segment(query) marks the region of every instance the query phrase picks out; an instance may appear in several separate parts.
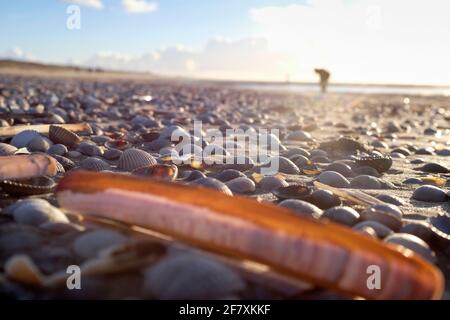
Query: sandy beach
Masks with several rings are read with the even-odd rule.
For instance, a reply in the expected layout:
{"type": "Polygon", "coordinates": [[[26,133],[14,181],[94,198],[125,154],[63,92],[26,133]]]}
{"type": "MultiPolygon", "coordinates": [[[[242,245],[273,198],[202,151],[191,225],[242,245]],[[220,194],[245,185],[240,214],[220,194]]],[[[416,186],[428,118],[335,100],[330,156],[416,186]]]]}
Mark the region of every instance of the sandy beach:
{"type": "Polygon", "coordinates": [[[347,294],[298,279],[280,277],[278,273],[223,256],[177,239],[167,238],[154,230],[99,219],[71,210],[70,204],[60,203],[53,187],[70,173],[85,170],[96,172],[111,172],[120,176],[142,176],[153,181],[165,180],[192,188],[208,188],[220,193],[286,208],[295,216],[342,225],[347,229],[404,250],[410,250],[442,272],[447,282],[442,298],[449,299],[449,262],[450,110],[447,97],[391,94],[295,93],[246,90],[214,83],[116,77],[112,79],[55,75],[48,77],[9,74],[0,75],[1,156],[13,159],[20,155],[43,154],[57,161],[57,172],[47,177],[52,181],[15,179],[12,171],[3,174],[0,222],[0,293],[18,299],[123,299],[127,298],[168,299],[281,299],[352,299],[347,294]],[[249,147],[236,142],[219,144],[206,140],[205,133],[215,129],[221,132],[238,128],[248,133],[277,129],[277,136],[265,134],[272,148],[269,160],[277,163],[276,172],[264,174],[265,163],[259,158],[247,160],[244,164],[221,164],[175,163],[175,156],[188,159],[188,151],[177,149],[177,142],[170,139],[175,131],[192,138],[192,154],[217,144],[214,156],[245,155],[249,147]],[[82,278],[83,290],[67,290],[66,281],[50,286],[43,279],[58,278],[71,265],[96,264],[103,266],[82,278]],[[73,131],[68,140],[53,128],[66,124],[90,125],[91,132],[73,131]],[[363,204],[348,196],[354,191],[364,193],[383,205],[363,204]],[[195,121],[201,122],[205,141],[196,145],[195,121]],[[105,260],[105,250],[119,255],[127,250],[126,260],[105,260]],[[287,186],[304,186],[312,195],[302,198],[287,186]],[[41,133],[21,127],[41,125],[41,133]],[[347,208],[338,214],[334,211],[343,206],[347,208]]]}

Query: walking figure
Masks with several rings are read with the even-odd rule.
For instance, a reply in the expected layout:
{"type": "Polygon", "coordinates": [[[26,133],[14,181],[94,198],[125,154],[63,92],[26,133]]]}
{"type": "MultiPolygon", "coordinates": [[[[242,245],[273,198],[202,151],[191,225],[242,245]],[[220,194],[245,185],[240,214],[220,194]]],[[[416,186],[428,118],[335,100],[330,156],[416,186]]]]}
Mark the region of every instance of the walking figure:
{"type": "Polygon", "coordinates": [[[326,93],[328,83],[329,77],[330,79],[330,74],[327,70],[323,69],[314,69],[315,73],[316,73],[319,75],[320,79],[321,92],[324,93],[326,93]]]}

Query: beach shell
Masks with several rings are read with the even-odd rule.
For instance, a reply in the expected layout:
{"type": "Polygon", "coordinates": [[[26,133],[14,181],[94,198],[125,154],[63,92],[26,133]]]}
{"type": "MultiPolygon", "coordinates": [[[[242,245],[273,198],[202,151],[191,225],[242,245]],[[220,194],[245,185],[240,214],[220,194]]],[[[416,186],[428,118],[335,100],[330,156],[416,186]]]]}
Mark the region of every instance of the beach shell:
{"type": "Polygon", "coordinates": [[[260,180],[258,184],[259,186],[262,190],[267,192],[271,192],[276,189],[289,186],[289,185],[285,180],[275,176],[266,176],[260,180]]]}
{"type": "Polygon", "coordinates": [[[427,243],[418,237],[414,235],[405,233],[395,233],[385,238],[384,241],[391,244],[399,245],[408,249],[412,250],[420,255],[428,261],[432,263],[436,263],[436,254],[432,251],[427,243]]]}
{"type": "Polygon", "coordinates": [[[368,166],[361,166],[353,169],[353,173],[356,175],[367,175],[376,177],[380,177],[381,175],[375,168],[368,166]]]}
{"type": "Polygon", "coordinates": [[[226,184],[233,193],[239,193],[243,194],[247,193],[251,193],[255,191],[255,183],[250,179],[246,177],[238,177],[226,182],[226,184]]]}
{"type": "Polygon", "coordinates": [[[105,147],[109,149],[112,149],[125,150],[131,147],[131,143],[123,139],[119,139],[121,140],[117,140],[107,141],[105,143],[105,147]]]}
{"type": "Polygon", "coordinates": [[[51,146],[53,144],[49,139],[42,136],[37,136],[31,140],[27,145],[27,149],[32,152],[47,152],[47,151],[51,146]]]}
{"type": "Polygon", "coordinates": [[[131,148],[124,151],[120,157],[117,165],[117,169],[130,172],[138,168],[151,165],[155,165],[156,161],[153,156],[146,152],[142,150],[134,148],[131,148]]]}
{"type": "Polygon", "coordinates": [[[450,218],[447,216],[441,215],[439,216],[430,218],[430,226],[432,231],[433,231],[437,238],[444,247],[448,247],[450,243],[450,218]]]}
{"type": "Polygon", "coordinates": [[[386,194],[382,194],[377,196],[376,197],[376,198],[384,202],[398,206],[402,206],[406,204],[405,201],[398,197],[392,195],[386,194]]]}
{"type": "Polygon", "coordinates": [[[420,238],[425,241],[425,242],[430,243],[432,242],[434,238],[434,234],[432,230],[431,225],[428,221],[413,221],[407,223],[403,225],[399,232],[401,233],[405,233],[414,235],[420,238]]]}
{"type": "Polygon", "coordinates": [[[108,160],[115,160],[119,159],[123,152],[121,150],[115,149],[109,149],[104,152],[103,157],[108,160]]]}
{"type": "Polygon", "coordinates": [[[82,141],[84,142],[80,142],[77,147],[77,151],[84,155],[92,157],[97,156],[101,157],[103,154],[103,150],[98,146],[92,142],[82,141]]]}
{"type": "Polygon", "coordinates": [[[375,177],[367,175],[359,175],[352,179],[350,183],[350,187],[352,188],[359,189],[380,189],[384,186],[383,185],[379,179],[375,177]]]}
{"type": "Polygon", "coordinates": [[[282,207],[256,201],[247,197],[235,196],[231,202],[229,197],[213,190],[196,188],[190,186],[147,179],[131,175],[82,171],[69,172],[60,182],[56,194],[59,205],[64,209],[86,215],[93,215],[147,228],[205,250],[229,257],[237,257],[241,260],[251,260],[270,267],[275,272],[300,280],[305,280],[320,287],[333,289],[337,292],[353,296],[376,299],[439,299],[443,294],[444,278],[439,269],[412,252],[399,251],[388,245],[357,233],[348,228],[300,216],[282,207]],[[372,290],[367,287],[367,268],[370,264],[380,266],[383,276],[380,290],[372,290]]]}
{"type": "Polygon", "coordinates": [[[94,157],[90,157],[83,160],[79,163],[79,167],[86,170],[94,171],[98,171],[111,170],[111,166],[106,162],[98,158],[94,157]]]}
{"type": "Polygon", "coordinates": [[[148,166],[138,168],[132,171],[132,174],[138,175],[155,179],[167,180],[171,181],[176,179],[178,174],[178,169],[176,165],[170,164],[157,164],[148,166]]]}
{"type": "Polygon", "coordinates": [[[334,222],[345,225],[350,227],[354,225],[359,221],[360,215],[357,211],[350,207],[342,206],[336,206],[338,207],[333,207],[324,211],[321,217],[323,219],[328,219],[334,222]]]}
{"type": "Polygon", "coordinates": [[[287,199],[280,202],[279,206],[293,210],[296,214],[303,216],[316,218],[317,219],[321,217],[322,211],[321,209],[310,203],[305,201],[294,199],[287,199]]]}
{"type": "Polygon", "coordinates": [[[401,210],[397,206],[390,204],[378,204],[370,206],[361,212],[361,219],[364,221],[368,220],[371,221],[375,221],[387,226],[392,230],[397,231],[401,228],[402,224],[402,219],[403,215],[401,210]]]}
{"type": "Polygon", "coordinates": [[[42,199],[29,199],[18,202],[12,211],[12,215],[17,223],[32,225],[37,226],[44,223],[53,222],[68,223],[69,221],[65,215],[57,208],[51,205],[46,201],[42,199]]]}
{"type": "Polygon", "coordinates": [[[58,161],[57,162],[61,164],[66,171],[68,171],[74,168],[75,167],[75,163],[71,160],[70,159],[63,156],[60,156],[55,154],[51,156],[58,161]]]}
{"type": "Polygon", "coordinates": [[[287,158],[280,156],[273,156],[275,157],[270,157],[269,161],[265,164],[260,167],[262,167],[268,169],[274,170],[274,174],[279,172],[289,174],[299,174],[300,172],[299,168],[292,161],[287,158]]]}
{"type": "Polygon", "coordinates": [[[300,131],[295,131],[289,134],[285,139],[285,140],[300,141],[311,141],[312,139],[311,134],[307,132],[299,130],[300,131]]]}
{"type": "Polygon", "coordinates": [[[284,155],[282,156],[289,158],[293,157],[294,156],[300,155],[305,157],[308,158],[310,157],[310,153],[306,150],[301,148],[291,148],[281,154],[284,155]]]}
{"type": "Polygon", "coordinates": [[[220,181],[216,179],[208,177],[204,177],[206,178],[201,178],[194,180],[189,184],[194,185],[196,185],[216,190],[221,192],[227,195],[232,196],[233,194],[231,190],[229,189],[227,185],[220,181]]]}
{"type": "Polygon", "coordinates": [[[198,255],[183,253],[175,255],[170,255],[145,271],[145,292],[151,297],[158,299],[219,299],[228,297],[240,292],[245,288],[245,284],[238,274],[216,261],[198,255]]]}
{"type": "Polygon", "coordinates": [[[12,155],[18,150],[17,147],[14,146],[9,144],[4,143],[0,143],[0,156],[7,156],[12,155]]]}
{"type": "Polygon", "coordinates": [[[61,144],[53,144],[47,151],[47,153],[51,155],[55,155],[64,156],[68,151],[67,147],[65,145],[61,144]]]}
{"type": "Polygon", "coordinates": [[[441,164],[437,163],[428,163],[417,169],[418,170],[429,173],[450,173],[450,169],[441,164]]]}
{"type": "Polygon", "coordinates": [[[36,228],[32,226],[22,224],[12,223],[5,223],[0,226],[0,251],[3,257],[7,257],[12,255],[18,252],[32,252],[39,249],[44,242],[41,232],[36,228]]]}
{"type": "Polygon", "coordinates": [[[60,126],[54,125],[50,125],[49,132],[49,137],[52,142],[56,144],[62,144],[68,147],[68,148],[72,148],[76,145],[81,142],[82,139],[75,133],[71,131],[60,126]]]}
{"type": "Polygon", "coordinates": [[[356,164],[359,166],[367,166],[371,167],[375,169],[380,173],[383,173],[387,171],[391,168],[393,162],[391,157],[389,156],[370,156],[368,157],[361,157],[356,159],[356,164]]]}
{"type": "Polygon", "coordinates": [[[339,197],[337,196],[332,192],[328,190],[323,190],[319,189],[312,192],[311,197],[307,199],[307,201],[313,204],[321,209],[328,209],[332,207],[338,206],[342,203],[339,197]]]}
{"type": "Polygon", "coordinates": [[[237,170],[233,169],[226,169],[228,170],[224,170],[215,175],[214,178],[215,178],[223,182],[226,182],[233,179],[240,177],[245,177],[245,175],[241,172],[237,170]]]}
{"type": "Polygon", "coordinates": [[[355,230],[364,230],[364,228],[368,227],[373,229],[376,233],[377,237],[382,239],[388,236],[393,233],[393,230],[392,230],[388,227],[378,222],[374,221],[362,221],[353,226],[354,231],[355,230]]]}
{"type": "Polygon", "coordinates": [[[188,170],[183,172],[183,175],[180,180],[182,180],[186,182],[194,181],[198,179],[205,178],[207,178],[207,176],[202,172],[198,170],[188,170]]]}
{"type": "Polygon", "coordinates": [[[349,177],[353,175],[352,168],[348,165],[344,163],[338,162],[334,162],[332,163],[326,167],[326,171],[332,171],[337,172],[340,174],[345,177],[349,177]]]}
{"type": "Polygon", "coordinates": [[[305,156],[301,155],[298,155],[290,157],[290,160],[294,162],[295,165],[299,168],[303,168],[311,165],[313,163],[305,156]]]}
{"type": "Polygon", "coordinates": [[[23,148],[27,146],[33,139],[37,137],[41,137],[39,133],[37,131],[33,130],[24,130],[14,136],[11,141],[10,144],[18,148],[23,148]]]}
{"type": "Polygon", "coordinates": [[[121,234],[117,232],[104,229],[99,229],[94,231],[89,231],[82,234],[74,241],[73,245],[73,249],[76,254],[84,259],[93,258],[97,256],[99,252],[105,249],[116,245],[125,243],[127,240],[127,238],[121,234]]]}
{"type": "Polygon", "coordinates": [[[323,171],[317,178],[317,180],[322,183],[338,188],[348,188],[350,184],[350,182],[341,174],[337,172],[333,171],[323,171]]]}
{"type": "Polygon", "coordinates": [[[277,197],[282,200],[287,199],[297,199],[302,200],[309,199],[313,191],[311,187],[301,184],[294,184],[287,186],[278,188],[272,191],[273,194],[277,197]]]}
{"type": "Polygon", "coordinates": [[[435,186],[429,185],[423,185],[418,188],[413,192],[412,199],[427,202],[444,202],[448,200],[448,197],[446,193],[441,189],[435,186]]]}
{"type": "Polygon", "coordinates": [[[4,180],[0,181],[0,185],[3,191],[7,193],[12,196],[24,196],[44,194],[53,192],[54,188],[56,187],[56,183],[51,178],[44,176],[40,176],[42,177],[37,177],[26,179],[4,180]]]}

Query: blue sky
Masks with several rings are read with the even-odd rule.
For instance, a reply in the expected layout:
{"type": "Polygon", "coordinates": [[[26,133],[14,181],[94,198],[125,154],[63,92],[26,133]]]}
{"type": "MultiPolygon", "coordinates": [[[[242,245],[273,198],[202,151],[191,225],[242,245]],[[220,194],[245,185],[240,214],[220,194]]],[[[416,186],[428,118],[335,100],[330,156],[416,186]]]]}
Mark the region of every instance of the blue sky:
{"type": "Polygon", "coordinates": [[[315,66],[329,68],[333,74],[332,79],[341,82],[360,82],[450,84],[450,75],[442,69],[447,63],[450,46],[448,39],[450,3],[445,0],[270,0],[60,0],[0,0],[0,57],[95,66],[112,69],[150,71],[163,74],[210,78],[267,80],[283,80],[288,73],[293,80],[312,80],[316,77],[311,71],[315,66]],[[67,6],[76,3],[81,9],[81,29],[67,30],[67,6]]]}

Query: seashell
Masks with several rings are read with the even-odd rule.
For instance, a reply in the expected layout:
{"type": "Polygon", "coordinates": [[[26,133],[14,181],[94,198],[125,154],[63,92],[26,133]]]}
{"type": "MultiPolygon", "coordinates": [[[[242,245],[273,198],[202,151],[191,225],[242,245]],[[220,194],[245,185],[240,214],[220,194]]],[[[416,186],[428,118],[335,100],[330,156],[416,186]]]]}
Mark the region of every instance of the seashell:
{"type": "Polygon", "coordinates": [[[24,130],[14,136],[11,141],[10,144],[18,148],[22,148],[27,146],[30,141],[37,137],[40,137],[40,135],[37,131],[31,130],[24,130]]]}
{"type": "Polygon", "coordinates": [[[227,195],[232,196],[233,194],[226,184],[216,179],[208,177],[204,177],[206,178],[201,178],[194,180],[189,184],[192,185],[196,185],[216,190],[227,195]]]}
{"type": "Polygon", "coordinates": [[[79,167],[86,170],[94,171],[98,171],[111,170],[111,166],[109,164],[102,160],[98,158],[92,157],[90,157],[83,160],[79,163],[79,167]]]}
{"type": "Polygon", "coordinates": [[[423,172],[432,173],[450,173],[450,169],[438,163],[427,163],[421,167],[420,167],[415,170],[419,170],[423,172]]]}
{"type": "Polygon", "coordinates": [[[313,163],[320,163],[324,164],[326,163],[330,163],[331,161],[328,157],[322,156],[313,156],[315,157],[311,157],[310,160],[313,163]]]}
{"type": "Polygon", "coordinates": [[[27,149],[32,152],[47,152],[47,151],[53,143],[47,138],[43,137],[39,135],[32,139],[27,145],[27,149]]]}
{"type": "Polygon", "coordinates": [[[360,189],[379,189],[383,188],[383,185],[380,179],[367,175],[359,175],[352,179],[353,180],[349,183],[351,188],[360,189]]]}
{"type": "Polygon", "coordinates": [[[159,299],[219,299],[228,297],[241,291],[245,288],[245,284],[239,275],[224,265],[212,260],[193,254],[182,253],[175,255],[170,255],[160,261],[155,265],[149,268],[145,272],[145,292],[151,297],[159,299]]]}
{"type": "Polygon", "coordinates": [[[354,168],[353,171],[355,175],[367,175],[376,177],[380,177],[381,175],[377,170],[369,166],[359,166],[361,167],[354,168]]]}
{"type": "Polygon", "coordinates": [[[214,176],[217,180],[224,182],[240,177],[245,177],[245,175],[241,172],[237,170],[233,169],[228,169],[220,172],[214,176]]]}
{"type": "Polygon", "coordinates": [[[159,138],[160,135],[159,130],[151,130],[147,132],[142,134],[141,137],[143,141],[147,142],[151,142],[159,138]]]}
{"type": "Polygon", "coordinates": [[[421,179],[415,178],[409,178],[401,182],[404,184],[419,184],[419,185],[423,184],[423,181],[421,179]]]}
{"type": "Polygon", "coordinates": [[[4,143],[0,143],[0,156],[7,156],[12,155],[18,150],[17,147],[14,146],[9,144],[4,143]]]}
{"type": "Polygon", "coordinates": [[[426,177],[421,178],[422,182],[427,185],[433,185],[439,187],[443,187],[446,185],[447,181],[445,178],[430,176],[426,177]]]}
{"type": "Polygon", "coordinates": [[[321,190],[316,190],[312,193],[310,199],[309,197],[308,201],[321,209],[328,209],[332,207],[338,206],[342,203],[339,197],[337,196],[332,192],[328,190],[323,190],[319,189],[321,190]]]}
{"type": "Polygon", "coordinates": [[[292,148],[290,149],[289,149],[285,152],[282,153],[283,156],[289,158],[293,157],[294,156],[300,155],[305,157],[308,158],[310,157],[310,153],[304,149],[300,148],[292,148]]]}
{"type": "Polygon", "coordinates": [[[429,185],[423,185],[418,188],[413,192],[412,199],[427,202],[445,202],[449,199],[448,198],[447,194],[441,189],[435,186],[429,185]]]}
{"type": "Polygon", "coordinates": [[[284,187],[281,187],[274,190],[272,192],[275,196],[281,200],[288,199],[292,199],[305,200],[309,199],[312,193],[312,188],[308,186],[301,184],[295,184],[284,187]]]}
{"type": "Polygon", "coordinates": [[[422,256],[423,258],[432,263],[436,263],[436,254],[432,251],[427,243],[418,237],[411,234],[403,233],[394,233],[383,240],[388,243],[402,246],[415,252],[422,256]]]}
{"type": "Polygon", "coordinates": [[[310,158],[317,157],[328,157],[328,153],[326,151],[319,149],[315,149],[310,152],[310,158]]]}
{"type": "Polygon", "coordinates": [[[17,202],[12,212],[15,222],[22,224],[26,224],[31,225],[38,226],[41,224],[51,222],[68,223],[69,221],[65,215],[57,208],[51,205],[46,201],[42,199],[28,199],[17,202]]]}
{"type": "Polygon", "coordinates": [[[134,148],[129,149],[125,150],[118,160],[117,169],[130,172],[138,168],[151,165],[155,165],[156,161],[153,156],[146,152],[142,150],[134,148]]]}
{"type": "Polygon", "coordinates": [[[262,165],[261,166],[260,168],[264,168],[267,170],[271,170],[270,174],[274,174],[279,172],[289,174],[299,174],[300,170],[292,161],[287,158],[280,156],[273,156],[275,157],[270,157],[268,161],[262,165]]]}
{"type": "Polygon", "coordinates": [[[260,180],[258,184],[262,190],[267,192],[271,192],[276,189],[289,186],[289,185],[286,181],[275,176],[266,176],[260,180]]]}
{"type": "Polygon", "coordinates": [[[319,182],[338,188],[348,188],[350,184],[350,183],[344,176],[337,172],[333,171],[325,171],[321,173],[320,173],[317,179],[319,182]]]}
{"type": "Polygon", "coordinates": [[[281,207],[237,196],[231,202],[229,197],[213,190],[193,188],[189,186],[151,180],[130,175],[76,171],[66,174],[59,184],[56,194],[59,204],[65,209],[87,215],[92,214],[134,225],[146,227],[200,248],[227,256],[254,261],[269,266],[273,271],[298,279],[305,279],[314,284],[354,296],[377,299],[420,299],[441,298],[444,286],[443,274],[436,267],[411,252],[398,251],[387,245],[338,225],[300,217],[281,207]],[[367,267],[374,264],[380,266],[384,275],[380,290],[372,290],[367,287],[367,267]]]}
{"type": "Polygon", "coordinates": [[[226,182],[226,184],[230,190],[234,193],[240,193],[242,194],[247,193],[251,193],[255,191],[255,183],[250,179],[246,177],[238,177],[226,182]]]}
{"type": "Polygon", "coordinates": [[[61,144],[55,144],[51,146],[50,147],[47,151],[47,153],[51,155],[55,155],[64,156],[68,151],[67,147],[65,145],[61,144]]]}
{"type": "Polygon", "coordinates": [[[75,133],[61,126],[54,125],[50,125],[49,130],[49,137],[52,142],[56,144],[62,144],[70,148],[72,148],[82,141],[82,139],[75,133]]]}
{"type": "Polygon", "coordinates": [[[448,246],[450,242],[450,219],[448,216],[440,215],[442,216],[433,217],[429,219],[430,221],[430,227],[431,229],[434,233],[437,238],[444,247],[448,247],[448,246]]]}
{"type": "Polygon", "coordinates": [[[348,155],[355,154],[359,151],[368,153],[371,150],[367,146],[360,142],[352,138],[345,137],[341,137],[341,138],[324,142],[319,145],[319,148],[331,154],[340,155],[348,155]]]}
{"type": "Polygon", "coordinates": [[[391,168],[393,161],[392,163],[392,158],[389,156],[370,156],[368,157],[362,157],[358,158],[355,160],[357,165],[360,166],[367,166],[371,167],[375,169],[380,173],[383,173],[387,171],[391,168]]]}
{"type": "Polygon", "coordinates": [[[132,174],[148,177],[156,179],[169,180],[176,180],[178,173],[178,169],[176,165],[170,164],[157,164],[148,166],[138,168],[132,171],[132,174]]]}
{"type": "Polygon", "coordinates": [[[91,142],[90,142],[82,141],[84,142],[80,142],[77,147],[77,151],[84,155],[92,157],[96,156],[100,157],[103,155],[103,151],[100,147],[95,144],[91,142]]]}
{"type": "Polygon", "coordinates": [[[14,254],[18,252],[31,252],[39,249],[44,242],[44,239],[35,227],[27,225],[12,223],[8,223],[0,225],[0,250],[2,257],[6,257],[14,254]]]}
{"type": "Polygon", "coordinates": [[[312,162],[306,157],[302,155],[297,155],[295,156],[290,158],[298,168],[302,168],[306,167],[311,166],[312,162]]]}
{"type": "Polygon", "coordinates": [[[344,163],[338,162],[334,162],[332,163],[326,167],[326,171],[333,171],[338,173],[345,177],[349,177],[353,175],[352,168],[348,165],[344,163]]]}
{"type": "Polygon", "coordinates": [[[327,209],[320,217],[323,219],[325,218],[337,223],[352,227],[354,225],[359,221],[360,215],[357,211],[350,207],[344,206],[338,206],[327,209]]]}
{"type": "Polygon", "coordinates": [[[425,242],[430,243],[432,242],[434,238],[434,234],[431,228],[431,226],[429,222],[423,221],[413,221],[403,225],[399,232],[401,233],[405,233],[414,235],[420,238],[425,241],[425,242]]]}
{"type": "Polygon", "coordinates": [[[301,216],[310,217],[314,218],[319,219],[322,213],[322,210],[314,205],[308,202],[300,200],[294,199],[287,199],[280,202],[279,206],[293,210],[295,213],[301,215],[301,216]]]}
{"type": "Polygon", "coordinates": [[[189,170],[183,172],[183,177],[180,179],[186,182],[192,181],[203,178],[207,178],[207,176],[202,172],[198,170],[189,170]]]}
{"type": "Polygon", "coordinates": [[[434,155],[435,153],[435,149],[432,147],[424,147],[417,149],[415,152],[416,155],[434,155]]]}
{"type": "Polygon", "coordinates": [[[376,221],[386,226],[395,231],[397,231],[401,228],[402,224],[402,219],[403,215],[401,211],[397,206],[390,204],[378,204],[370,206],[361,212],[361,219],[363,220],[376,221]]]}
{"type": "Polygon", "coordinates": [[[353,226],[354,231],[355,230],[363,230],[364,228],[369,227],[373,229],[376,233],[377,237],[382,239],[388,236],[394,232],[391,229],[384,225],[378,222],[374,221],[362,221],[364,222],[360,222],[353,226]]]}
{"type": "Polygon", "coordinates": [[[224,159],[224,163],[220,166],[221,170],[234,169],[242,172],[253,168],[255,165],[254,161],[250,158],[246,156],[240,155],[234,157],[233,156],[229,156],[224,159]]]}
{"type": "Polygon", "coordinates": [[[104,152],[103,157],[108,160],[115,160],[119,159],[123,152],[121,150],[115,149],[109,149],[104,152]]]}
{"type": "Polygon", "coordinates": [[[51,178],[44,176],[25,179],[4,180],[0,181],[0,185],[3,191],[8,194],[12,196],[18,196],[16,197],[34,195],[45,194],[53,192],[54,188],[56,187],[56,183],[51,178]]]}
{"type": "Polygon", "coordinates": [[[44,175],[54,176],[57,172],[56,160],[55,159],[43,154],[32,154],[30,155],[22,155],[6,156],[0,157],[0,179],[23,179],[37,177],[44,175]]]}
{"type": "Polygon", "coordinates": [[[121,234],[117,232],[104,229],[98,229],[98,230],[86,232],[82,234],[74,241],[73,245],[73,249],[76,254],[81,257],[85,259],[92,258],[96,257],[100,252],[106,248],[116,245],[125,243],[127,240],[127,238],[121,234]]]}
{"type": "Polygon", "coordinates": [[[299,130],[291,133],[285,138],[286,140],[301,141],[311,141],[312,139],[311,134],[307,132],[299,130]]]}
{"type": "Polygon", "coordinates": [[[402,206],[406,204],[401,198],[392,195],[386,194],[382,194],[377,196],[376,197],[376,198],[386,203],[392,204],[398,206],[402,206]]]}
{"type": "Polygon", "coordinates": [[[106,141],[104,145],[109,149],[112,149],[125,150],[131,147],[131,143],[123,139],[118,140],[106,141]]]}
{"type": "Polygon", "coordinates": [[[57,162],[61,164],[66,171],[68,171],[74,168],[75,167],[75,163],[71,160],[70,159],[63,156],[56,155],[52,155],[53,158],[57,160],[57,162]]]}

